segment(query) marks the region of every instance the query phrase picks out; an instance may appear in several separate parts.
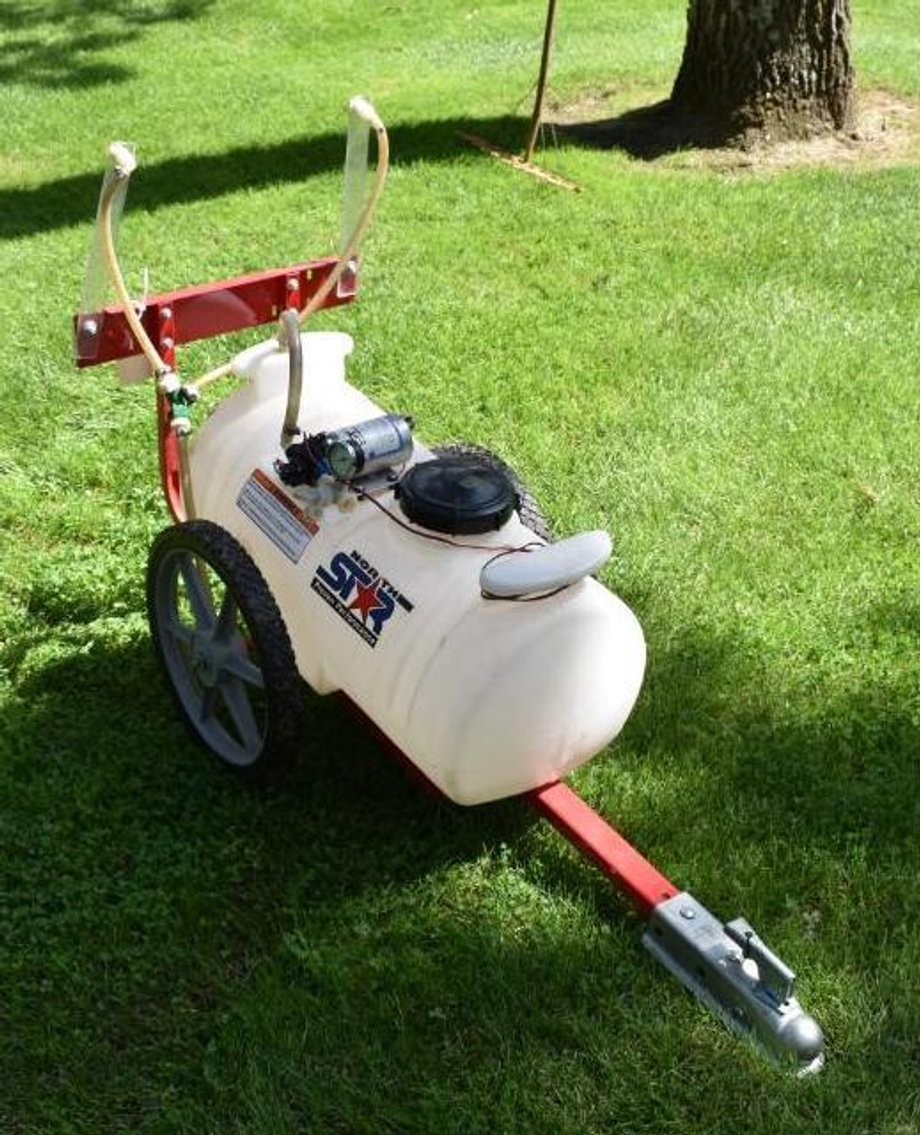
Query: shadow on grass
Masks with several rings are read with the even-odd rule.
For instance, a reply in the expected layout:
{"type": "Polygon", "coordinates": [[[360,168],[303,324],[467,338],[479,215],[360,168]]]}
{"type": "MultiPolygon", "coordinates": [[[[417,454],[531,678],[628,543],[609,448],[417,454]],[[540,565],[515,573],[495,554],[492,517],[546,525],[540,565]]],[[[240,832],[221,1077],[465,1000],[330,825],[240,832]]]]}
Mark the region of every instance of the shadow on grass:
{"type": "MultiPolygon", "coordinates": [[[[278,1109],[280,1130],[425,1130],[429,1120],[442,1130],[571,1131],[604,1126],[604,1113],[564,1118],[573,1099],[591,1100],[616,1067],[625,1096],[670,1069],[710,1078],[736,1043],[715,1028],[682,1040],[675,1036],[696,1014],[671,1014],[679,996],[637,948],[633,920],[599,921],[612,889],[562,846],[528,867],[531,815],[518,801],[463,811],[425,797],[335,703],[314,698],[301,771],[287,792],[253,795],[185,739],[144,637],[122,646],[98,645],[19,675],[18,697],[0,723],[8,895],[0,957],[0,984],[8,989],[6,1085],[0,1110],[50,1128],[76,1107],[88,1129],[116,1110],[124,1127],[145,1125],[165,1105],[191,1129],[218,1130],[236,1117],[278,1109]],[[523,1086],[562,1075],[567,1081],[556,1106],[523,1086]],[[195,1126],[209,1099],[217,1119],[195,1126]]],[[[815,850],[832,854],[857,836],[869,846],[869,862],[851,884],[895,924],[890,880],[873,873],[872,857],[909,856],[919,821],[916,794],[908,790],[920,738],[916,724],[887,688],[868,686],[811,718],[802,711],[772,722],[759,704],[734,706],[726,694],[734,672],[748,663],[737,644],[690,637],[653,656],[646,694],[627,734],[635,765],[668,751],[678,786],[630,836],[679,850],[686,845],[715,873],[696,891],[702,898],[752,887],[766,906],[782,908],[791,878],[797,887],[815,850]],[[720,880],[730,849],[768,833],[771,848],[788,835],[785,862],[757,881],[720,880]]],[[[886,1056],[888,1078],[907,1075],[910,1044],[889,1026],[864,1039],[869,1064],[886,1056]]],[[[887,939],[864,919],[853,928],[865,965],[883,966],[887,939]]],[[[728,1094],[761,1091],[765,1107],[777,1087],[724,1071],[728,1094]]],[[[866,989],[871,1012],[886,1015],[872,987],[866,989]]],[[[842,1105],[839,1093],[824,1099],[830,1116],[842,1105]]]]}
{"type": "Polygon", "coordinates": [[[0,721],[0,797],[3,801],[6,893],[0,939],[0,986],[5,989],[6,1056],[0,1078],[0,1128],[12,1130],[27,1119],[52,1125],[85,1104],[98,1122],[116,1107],[127,1128],[140,1121],[161,1093],[197,1083],[215,1012],[279,947],[294,911],[336,909],[350,894],[407,887],[449,862],[471,858],[515,824],[516,807],[462,812],[424,797],[333,701],[315,701],[300,774],[286,792],[258,794],[248,791],[188,740],[176,717],[145,638],[124,646],[94,645],[43,665],[33,655],[20,672],[17,694],[0,721]]]}
{"type": "Polygon", "coordinates": [[[134,76],[134,69],[95,58],[99,53],[136,41],[147,27],[168,22],[184,22],[199,18],[212,4],[214,0],[160,0],[141,6],[134,0],[53,0],[43,3],[22,3],[17,0],[5,0],[0,9],[0,29],[14,36],[0,50],[0,85],[21,85],[73,90],[124,81],[134,76]]]}
{"type": "MultiPolygon", "coordinates": [[[[187,156],[140,167],[132,182],[129,207],[148,210],[218,197],[244,189],[257,189],[280,183],[302,181],[309,177],[343,169],[345,143],[343,131],[294,139],[272,145],[243,147],[220,154],[187,156]]],[[[30,188],[0,190],[0,239],[12,239],[79,223],[91,224],[102,176],[102,143],[99,169],[30,188]]],[[[508,116],[477,120],[447,119],[392,127],[389,132],[395,164],[408,165],[420,161],[451,161],[475,151],[457,137],[458,130],[483,134],[501,144],[516,137],[521,131],[521,119],[508,116]]]]}
{"type": "Polygon", "coordinates": [[[902,681],[885,669],[877,677],[868,669],[860,683],[828,701],[817,690],[804,693],[800,704],[776,698],[769,689],[757,687],[755,675],[763,673],[755,644],[690,634],[672,644],[667,652],[653,653],[641,702],[628,726],[631,747],[639,752],[687,754],[687,780],[675,802],[674,825],[679,828],[688,815],[718,816],[718,803],[727,814],[735,800],[776,835],[793,832],[815,846],[830,848],[863,838],[886,854],[898,847],[915,848],[915,834],[920,826],[920,797],[908,788],[916,773],[916,754],[920,749],[920,723],[915,712],[916,696],[906,675],[902,681]]]}
{"type": "Polygon", "coordinates": [[[551,123],[551,128],[556,136],[563,140],[572,140],[592,149],[620,149],[638,160],[653,161],[666,155],[690,148],[708,149],[732,144],[732,137],[702,116],[688,114],[677,109],[669,99],[651,105],[635,108],[608,119],[589,120],[577,123],[551,123]]]}

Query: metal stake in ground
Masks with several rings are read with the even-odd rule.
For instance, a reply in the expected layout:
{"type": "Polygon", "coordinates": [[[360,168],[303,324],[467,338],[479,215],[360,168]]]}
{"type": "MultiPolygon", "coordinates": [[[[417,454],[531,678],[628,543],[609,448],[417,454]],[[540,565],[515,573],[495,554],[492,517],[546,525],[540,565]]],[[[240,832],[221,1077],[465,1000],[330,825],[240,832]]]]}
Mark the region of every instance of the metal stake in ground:
{"type": "Polygon", "coordinates": [[[523,160],[526,164],[531,162],[542,118],[542,111],[546,88],[554,33],[556,6],[556,0],[549,0],[547,11],[542,50],[540,70],[538,79],[534,106],[524,148],[523,160]]]}

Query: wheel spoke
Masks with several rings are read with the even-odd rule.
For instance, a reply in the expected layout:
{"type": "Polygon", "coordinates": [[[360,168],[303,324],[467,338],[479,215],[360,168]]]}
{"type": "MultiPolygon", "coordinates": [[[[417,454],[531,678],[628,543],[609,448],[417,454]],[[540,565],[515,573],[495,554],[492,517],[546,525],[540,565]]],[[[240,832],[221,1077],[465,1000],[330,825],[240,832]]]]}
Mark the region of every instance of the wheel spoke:
{"type": "Polygon", "coordinates": [[[184,644],[188,645],[193,641],[195,634],[195,630],[187,626],[176,618],[171,618],[164,621],[163,628],[171,637],[184,644]]]}
{"type": "Polygon", "coordinates": [[[203,695],[199,709],[199,720],[201,724],[205,724],[209,722],[213,719],[218,699],[218,691],[217,687],[212,687],[204,690],[203,695]]]}
{"type": "Polygon", "coordinates": [[[221,666],[221,674],[225,673],[240,679],[245,683],[259,689],[264,689],[264,681],[262,673],[258,666],[242,653],[233,652],[226,657],[221,666]]]}
{"type": "Polygon", "coordinates": [[[250,753],[258,751],[262,743],[262,738],[250,703],[243,684],[238,678],[229,677],[219,683],[218,688],[239,734],[240,740],[245,750],[250,753]]]}
{"type": "Polygon", "coordinates": [[[214,610],[210,588],[204,575],[204,568],[196,558],[190,555],[183,555],[179,561],[179,568],[197,627],[201,629],[210,629],[215,623],[214,610]]]}

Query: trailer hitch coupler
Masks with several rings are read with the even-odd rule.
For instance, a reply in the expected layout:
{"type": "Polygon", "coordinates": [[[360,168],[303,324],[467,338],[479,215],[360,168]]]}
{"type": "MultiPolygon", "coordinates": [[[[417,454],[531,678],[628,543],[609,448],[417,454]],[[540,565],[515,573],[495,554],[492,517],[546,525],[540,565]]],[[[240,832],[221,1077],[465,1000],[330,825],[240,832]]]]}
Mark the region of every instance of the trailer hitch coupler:
{"type": "Polygon", "coordinates": [[[814,1018],[805,1013],[794,994],[795,973],[764,944],[745,920],[738,919],[723,925],[691,895],[682,892],[654,907],[643,940],[645,947],[693,993],[739,1035],[749,1038],[775,1062],[801,1075],[818,1071],[824,1063],[824,1034],[814,1018]]]}

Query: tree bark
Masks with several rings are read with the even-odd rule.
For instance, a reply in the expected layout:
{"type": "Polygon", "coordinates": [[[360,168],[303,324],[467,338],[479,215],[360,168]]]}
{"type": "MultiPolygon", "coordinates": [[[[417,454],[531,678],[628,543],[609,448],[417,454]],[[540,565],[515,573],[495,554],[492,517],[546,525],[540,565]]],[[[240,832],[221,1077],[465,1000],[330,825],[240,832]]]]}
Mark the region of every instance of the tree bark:
{"type": "Polygon", "coordinates": [[[822,131],[848,129],[853,125],[854,79],[850,48],[851,15],[850,0],[689,0],[687,36],[681,65],[671,96],[671,106],[676,113],[703,118],[714,138],[725,140],[757,134],[774,138],[804,137],[822,131]]]}

